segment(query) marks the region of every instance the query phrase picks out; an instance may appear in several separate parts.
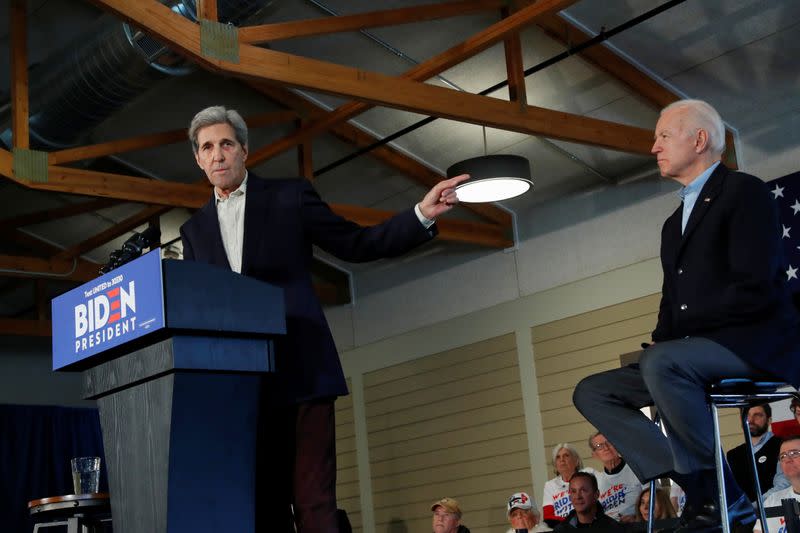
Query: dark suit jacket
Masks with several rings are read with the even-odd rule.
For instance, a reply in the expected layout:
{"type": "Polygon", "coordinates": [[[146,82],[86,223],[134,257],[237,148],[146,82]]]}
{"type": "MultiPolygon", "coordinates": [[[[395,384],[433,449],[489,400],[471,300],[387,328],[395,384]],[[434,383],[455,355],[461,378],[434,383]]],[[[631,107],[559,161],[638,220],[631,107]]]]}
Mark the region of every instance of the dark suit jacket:
{"type": "MultiPolygon", "coordinates": [[[[284,289],[287,315],[287,335],[277,343],[273,399],[296,403],[317,398],[332,397],[347,394],[346,384],[332,336],[312,284],[310,269],[313,244],[341,259],[351,262],[361,262],[400,255],[436,235],[435,226],[425,229],[411,209],[402,212],[381,224],[365,228],[334,214],[306,179],[263,180],[250,173],[247,183],[243,243],[242,274],[268,282],[284,289]]],[[[230,268],[222,241],[213,193],[211,200],[180,228],[185,260],[194,260],[230,268]]]]}
{"type": "Polygon", "coordinates": [[[800,384],[800,336],[798,332],[798,317],[786,288],[780,228],[774,199],[764,182],[753,176],[731,170],[720,164],[703,187],[691,214],[685,232],[681,234],[682,205],[667,219],[662,229],[661,258],[664,276],[662,296],[657,325],[651,338],[657,342],[691,336],[702,336],[723,345],[755,366],[795,385],[800,384]]]}
{"type": "MultiPolygon", "coordinates": [[[[759,484],[762,494],[766,492],[773,487],[773,481],[777,470],[779,450],[782,442],[780,438],[774,435],[754,454],[759,478],[759,484]]],[[[744,443],[726,452],[726,457],[737,483],[745,493],[750,501],[755,501],[756,496],[747,447],[744,443]]]]}

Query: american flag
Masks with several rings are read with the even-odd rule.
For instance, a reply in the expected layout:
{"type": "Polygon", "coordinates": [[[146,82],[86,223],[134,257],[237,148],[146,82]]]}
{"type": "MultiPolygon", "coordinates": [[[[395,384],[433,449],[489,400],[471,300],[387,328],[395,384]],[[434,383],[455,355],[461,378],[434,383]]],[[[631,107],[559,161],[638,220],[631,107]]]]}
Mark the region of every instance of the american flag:
{"type": "Polygon", "coordinates": [[[780,231],[784,247],[785,271],[787,278],[789,290],[797,296],[800,291],[800,172],[794,173],[772,181],[767,184],[777,204],[781,228],[780,231]]]}

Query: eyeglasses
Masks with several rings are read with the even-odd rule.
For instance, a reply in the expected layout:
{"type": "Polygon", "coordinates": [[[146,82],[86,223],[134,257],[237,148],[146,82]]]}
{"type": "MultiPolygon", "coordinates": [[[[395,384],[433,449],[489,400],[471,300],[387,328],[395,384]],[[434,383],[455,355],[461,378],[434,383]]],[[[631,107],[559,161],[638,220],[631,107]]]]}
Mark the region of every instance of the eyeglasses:
{"type": "Polygon", "coordinates": [[[781,463],[786,462],[800,458],[800,449],[796,449],[792,450],[788,450],[782,453],[777,457],[781,463]]]}
{"type": "Polygon", "coordinates": [[[610,445],[611,444],[607,441],[603,441],[605,442],[594,443],[592,444],[592,448],[596,450],[604,449],[608,449],[610,445]]]}

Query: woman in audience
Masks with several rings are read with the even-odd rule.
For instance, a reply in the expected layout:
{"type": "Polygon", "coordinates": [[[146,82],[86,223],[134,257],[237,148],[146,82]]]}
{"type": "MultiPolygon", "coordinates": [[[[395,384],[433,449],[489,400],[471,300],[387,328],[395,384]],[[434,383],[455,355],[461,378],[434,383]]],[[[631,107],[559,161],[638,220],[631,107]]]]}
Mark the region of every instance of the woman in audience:
{"type": "MultiPolygon", "coordinates": [[[[665,489],[659,488],[656,490],[655,509],[655,520],[662,520],[676,517],[677,515],[670,499],[669,493],[665,489]]],[[[639,496],[636,507],[636,520],[640,522],[647,522],[649,515],[650,493],[650,486],[643,487],[642,493],[639,496]]]]}
{"type": "Polygon", "coordinates": [[[553,447],[552,456],[552,462],[556,477],[546,482],[544,486],[543,497],[543,520],[551,527],[555,527],[559,522],[563,521],[573,508],[569,496],[569,479],[579,470],[593,473],[593,469],[584,469],[580,456],[575,448],[568,443],[560,443],[553,447]]]}

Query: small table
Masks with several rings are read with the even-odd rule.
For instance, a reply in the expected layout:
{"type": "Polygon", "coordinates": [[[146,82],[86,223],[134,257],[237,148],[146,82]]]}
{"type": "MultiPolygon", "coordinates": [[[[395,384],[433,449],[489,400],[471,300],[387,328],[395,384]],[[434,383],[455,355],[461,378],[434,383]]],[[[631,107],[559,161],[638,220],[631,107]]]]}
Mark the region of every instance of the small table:
{"type": "Polygon", "coordinates": [[[36,533],[42,528],[67,525],[67,533],[99,533],[107,530],[105,526],[111,524],[111,517],[110,498],[108,493],[95,493],[91,494],[75,494],[51,497],[28,501],[29,514],[37,521],[32,532],[36,533]]]}

